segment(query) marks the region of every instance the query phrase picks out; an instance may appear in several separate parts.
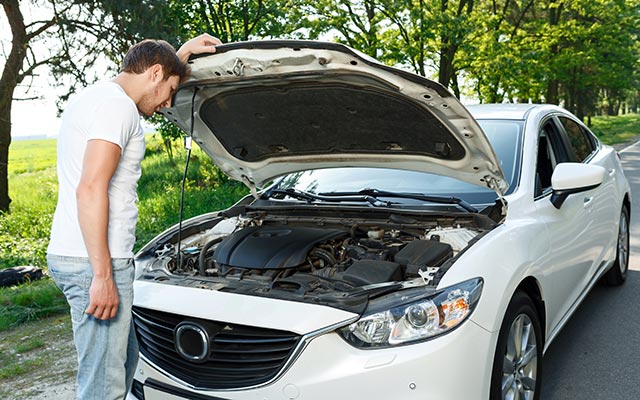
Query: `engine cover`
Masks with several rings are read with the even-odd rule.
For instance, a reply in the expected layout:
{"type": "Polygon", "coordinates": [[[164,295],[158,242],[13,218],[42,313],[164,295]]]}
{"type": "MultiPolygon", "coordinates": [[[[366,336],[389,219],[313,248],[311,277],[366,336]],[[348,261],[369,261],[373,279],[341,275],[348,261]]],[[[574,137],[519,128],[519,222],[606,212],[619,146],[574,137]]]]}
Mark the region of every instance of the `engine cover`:
{"type": "Polygon", "coordinates": [[[269,227],[255,226],[243,229],[224,239],[215,250],[213,257],[216,263],[225,266],[258,269],[282,269],[296,267],[306,262],[307,255],[314,245],[323,241],[347,237],[347,232],[342,230],[304,227],[269,227]]]}

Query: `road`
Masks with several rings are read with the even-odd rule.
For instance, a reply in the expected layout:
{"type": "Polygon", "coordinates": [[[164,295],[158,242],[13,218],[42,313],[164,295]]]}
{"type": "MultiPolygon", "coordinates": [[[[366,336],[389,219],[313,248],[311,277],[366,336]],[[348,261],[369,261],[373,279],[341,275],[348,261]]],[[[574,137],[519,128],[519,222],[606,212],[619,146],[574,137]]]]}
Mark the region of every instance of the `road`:
{"type": "Polygon", "coordinates": [[[621,151],[621,156],[626,175],[631,185],[632,193],[630,270],[627,281],[623,286],[614,288],[598,285],[594,288],[549,348],[544,358],[543,384],[541,396],[541,400],[640,400],[640,202],[640,144],[635,144],[621,151]]]}

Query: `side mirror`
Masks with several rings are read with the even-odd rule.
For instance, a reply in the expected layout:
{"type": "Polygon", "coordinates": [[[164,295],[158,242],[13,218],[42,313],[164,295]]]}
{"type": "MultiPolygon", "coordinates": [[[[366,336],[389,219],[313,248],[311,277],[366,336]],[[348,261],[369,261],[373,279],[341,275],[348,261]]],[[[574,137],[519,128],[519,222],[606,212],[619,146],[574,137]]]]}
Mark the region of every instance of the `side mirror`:
{"type": "Polygon", "coordinates": [[[590,190],[597,187],[603,182],[606,171],[603,167],[579,163],[560,163],[555,168],[551,178],[553,192],[551,197],[551,201],[555,208],[559,209],[569,195],[590,190]]]}

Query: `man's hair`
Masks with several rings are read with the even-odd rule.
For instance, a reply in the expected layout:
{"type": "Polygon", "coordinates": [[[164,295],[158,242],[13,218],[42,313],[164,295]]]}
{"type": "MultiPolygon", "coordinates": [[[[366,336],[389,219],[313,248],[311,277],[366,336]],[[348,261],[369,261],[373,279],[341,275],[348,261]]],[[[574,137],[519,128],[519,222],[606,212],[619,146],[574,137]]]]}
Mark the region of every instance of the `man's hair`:
{"type": "Polygon", "coordinates": [[[122,72],[141,74],[155,64],[160,64],[163,69],[163,79],[167,79],[172,76],[179,76],[181,82],[189,75],[189,69],[179,58],[174,47],[164,40],[158,40],[146,39],[130,47],[124,58],[122,72]]]}

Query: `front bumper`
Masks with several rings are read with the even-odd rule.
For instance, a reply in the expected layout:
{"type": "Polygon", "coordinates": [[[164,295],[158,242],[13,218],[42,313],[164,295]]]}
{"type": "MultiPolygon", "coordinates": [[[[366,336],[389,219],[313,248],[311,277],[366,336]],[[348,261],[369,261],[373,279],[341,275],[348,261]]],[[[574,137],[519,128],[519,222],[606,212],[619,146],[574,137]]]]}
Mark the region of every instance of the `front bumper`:
{"type": "MultiPolygon", "coordinates": [[[[359,350],[349,345],[337,334],[332,332],[314,338],[284,373],[275,382],[255,388],[223,391],[207,391],[195,390],[177,382],[141,357],[135,376],[138,392],[143,391],[145,400],[165,399],[286,400],[364,399],[371,400],[383,399],[460,400],[487,399],[497,332],[488,332],[470,320],[466,320],[460,327],[449,333],[426,342],[387,349],[369,350],[359,350]]],[[[128,399],[137,399],[129,394],[128,399]]]]}

